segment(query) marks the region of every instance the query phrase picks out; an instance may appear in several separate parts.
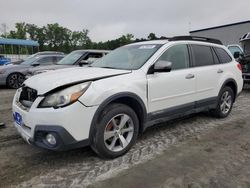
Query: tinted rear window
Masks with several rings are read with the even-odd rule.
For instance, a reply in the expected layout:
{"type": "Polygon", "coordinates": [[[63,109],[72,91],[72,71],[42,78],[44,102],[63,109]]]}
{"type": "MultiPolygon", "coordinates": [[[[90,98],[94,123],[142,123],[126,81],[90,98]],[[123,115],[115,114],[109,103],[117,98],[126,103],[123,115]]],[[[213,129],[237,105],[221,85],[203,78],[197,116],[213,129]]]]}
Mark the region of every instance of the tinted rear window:
{"type": "Polygon", "coordinates": [[[207,46],[199,45],[191,45],[193,54],[194,61],[194,65],[197,66],[203,66],[212,65],[214,64],[214,60],[211,48],[207,46]]]}
{"type": "Polygon", "coordinates": [[[224,49],[220,48],[217,48],[216,46],[215,50],[222,64],[223,63],[228,63],[232,61],[232,59],[229,55],[224,49]]]}

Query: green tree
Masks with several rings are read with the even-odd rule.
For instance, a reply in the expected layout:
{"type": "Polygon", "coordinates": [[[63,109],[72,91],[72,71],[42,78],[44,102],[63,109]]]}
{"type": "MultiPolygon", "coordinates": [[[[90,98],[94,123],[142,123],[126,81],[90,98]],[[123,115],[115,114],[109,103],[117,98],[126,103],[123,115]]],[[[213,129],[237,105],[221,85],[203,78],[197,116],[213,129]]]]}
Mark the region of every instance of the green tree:
{"type": "MultiPolygon", "coordinates": [[[[15,26],[15,30],[12,30],[8,33],[6,35],[7,38],[22,39],[26,39],[27,38],[26,35],[26,24],[23,22],[19,22],[21,23],[16,23],[15,26]]],[[[1,36],[4,37],[6,36],[1,36]]]]}
{"type": "Polygon", "coordinates": [[[19,22],[21,23],[16,23],[15,28],[16,26],[16,38],[21,39],[26,39],[27,38],[26,33],[26,26],[25,22],[19,22]]]}
{"type": "Polygon", "coordinates": [[[157,40],[158,39],[156,35],[154,33],[150,33],[147,38],[149,39],[147,40],[157,40]]]}

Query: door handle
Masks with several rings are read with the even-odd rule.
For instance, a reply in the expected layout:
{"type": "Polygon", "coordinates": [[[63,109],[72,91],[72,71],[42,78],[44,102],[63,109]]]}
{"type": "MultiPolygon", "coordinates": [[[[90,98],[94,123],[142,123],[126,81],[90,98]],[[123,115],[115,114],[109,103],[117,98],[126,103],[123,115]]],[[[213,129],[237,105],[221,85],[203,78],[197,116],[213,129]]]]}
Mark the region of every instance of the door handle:
{"type": "Polygon", "coordinates": [[[221,69],[220,69],[216,72],[218,73],[222,73],[225,72],[221,69]]]}
{"type": "Polygon", "coordinates": [[[192,79],[195,78],[195,75],[193,74],[189,74],[184,78],[188,79],[192,79]]]}

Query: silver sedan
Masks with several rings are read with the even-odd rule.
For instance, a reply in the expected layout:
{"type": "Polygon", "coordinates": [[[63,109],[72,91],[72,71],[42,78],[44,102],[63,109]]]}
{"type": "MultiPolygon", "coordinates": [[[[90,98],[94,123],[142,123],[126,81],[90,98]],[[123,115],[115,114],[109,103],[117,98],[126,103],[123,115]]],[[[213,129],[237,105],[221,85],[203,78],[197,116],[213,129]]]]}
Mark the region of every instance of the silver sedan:
{"type": "Polygon", "coordinates": [[[47,65],[51,65],[56,63],[64,57],[64,55],[43,55],[34,57],[28,59],[22,63],[18,65],[11,64],[5,65],[0,67],[0,85],[6,85],[10,88],[12,88],[16,89],[20,87],[25,79],[25,77],[28,72],[29,68],[39,66],[47,65]]]}

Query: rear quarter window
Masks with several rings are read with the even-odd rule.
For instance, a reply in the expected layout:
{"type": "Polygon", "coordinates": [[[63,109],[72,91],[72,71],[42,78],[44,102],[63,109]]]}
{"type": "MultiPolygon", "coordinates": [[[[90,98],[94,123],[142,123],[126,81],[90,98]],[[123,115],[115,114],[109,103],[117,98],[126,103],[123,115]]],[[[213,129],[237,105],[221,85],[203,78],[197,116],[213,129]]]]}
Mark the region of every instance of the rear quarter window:
{"type": "Polygon", "coordinates": [[[230,55],[222,48],[214,47],[216,48],[214,48],[219,58],[221,63],[228,63],[232,61],[232,59],[230,55]]]}

